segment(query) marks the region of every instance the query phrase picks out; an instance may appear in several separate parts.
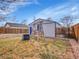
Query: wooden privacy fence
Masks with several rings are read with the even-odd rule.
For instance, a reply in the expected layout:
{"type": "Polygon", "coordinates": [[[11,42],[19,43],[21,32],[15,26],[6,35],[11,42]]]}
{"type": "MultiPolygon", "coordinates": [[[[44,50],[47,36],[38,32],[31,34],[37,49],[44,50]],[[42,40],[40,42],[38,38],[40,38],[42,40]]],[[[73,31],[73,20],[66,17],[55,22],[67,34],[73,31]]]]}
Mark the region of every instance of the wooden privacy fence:
{"type": "Polygon", "coordinates": [[[79,24],[77,24],[73,26],[70,28],[70,34],[72,38],[76,39],[76,41],[79,41],[79,24]]]}
{"type": "Polygon", "coordinates": [[[27,29],[23,29],[13,28],[0,28],[0,33],[3,34],[7,34],[12,33],[10,34],[14,33],[18,33],[16,34],[21,33],[27,33],[29,31],[27,29]]]}
{"type": "Polygon", "coordinates": [[[77,39],[78,42],[79,40],[79,25],[76,25],[73,27],[74,29],[75,38],[77,39]]]}

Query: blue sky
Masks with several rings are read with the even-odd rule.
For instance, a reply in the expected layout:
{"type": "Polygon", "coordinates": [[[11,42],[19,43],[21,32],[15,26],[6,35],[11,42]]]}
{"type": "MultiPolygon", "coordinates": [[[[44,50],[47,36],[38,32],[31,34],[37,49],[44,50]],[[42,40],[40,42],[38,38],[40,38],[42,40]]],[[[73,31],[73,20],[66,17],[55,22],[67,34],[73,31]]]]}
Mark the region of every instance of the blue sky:
{"type": "Polygon", "coordinates": [[[9,22],[13,22],[22,23],[24,19],[25,20],[27,21],[27,24],[31,23],[35,17],[37,19],[38,18],[42,18],[46,19],[50,17],[53,19],[51,20],[54,20],[58,22],[60,21],[58,20],[64,16],[71,15],[72,15],[76,17],[77,18],[75,22],[76,24],[78,22],[79,24],[79,18],[78,20],[79,16],[79,1],[77,0],[27,0],[30,2],[26,2],[18,3],[18,5],[11,5],[9,11],[8,12],[2,11],[0,11],[1,14],[6,15],[8,14],[7,18],[8,16],[7,21],[3,22],[0,22],[2,26],[4,24],[2,23],[9,22]]]}

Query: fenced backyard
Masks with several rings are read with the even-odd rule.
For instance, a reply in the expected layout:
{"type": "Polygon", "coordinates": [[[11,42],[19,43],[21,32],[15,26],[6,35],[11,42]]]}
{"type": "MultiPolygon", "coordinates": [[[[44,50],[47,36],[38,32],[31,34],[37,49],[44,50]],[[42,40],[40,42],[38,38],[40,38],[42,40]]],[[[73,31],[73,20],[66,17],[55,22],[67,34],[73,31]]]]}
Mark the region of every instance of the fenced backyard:
{"type": "Polygon", "coordinates": [[[11,29],[7,29],[9,28],[4,29],[2,28],[1,27],[2,31],[0,30],[1,31],[0,33],[0,55],[0,59],[73,59],[77,58],[77,56],[76,51],[74,54],[74,48],[72,48],[72,45],[71,45],[69,40],[67,40],[60,38],[44,38],[44,36],[43,35],[39,33],[40,35],[38,37],[32,36],[30,36],[30,40],[21,40],[23,39],[23,35],[26,33],[27,33],[27,31],[25,32],[18,32],[18,30],[14,29],[13,30],[11,29]],[[11,30],[13,32],[10,32],[10,30],[11,30]],[[5,33],[1,33],[1,32],[4,32],[5,33]]]}
{"type": "Polygon", "coordinates": [[[35,37],[31,37],[30,40],[26,41],[22,41],[22,35],[21,34],[13,35],[15,34],[9,35],[5,34],[6,37],[6,35],[10,37],[6,38],[2,39],[4,38],[0,38],[0,59],[74,59],[74,57],[71,46],[68,40],[57,39],[53,40],[52,38],[52,40],[47,38],[46,39],[45,41],[42,37],[40,40],[36,40],[35,37]]]}

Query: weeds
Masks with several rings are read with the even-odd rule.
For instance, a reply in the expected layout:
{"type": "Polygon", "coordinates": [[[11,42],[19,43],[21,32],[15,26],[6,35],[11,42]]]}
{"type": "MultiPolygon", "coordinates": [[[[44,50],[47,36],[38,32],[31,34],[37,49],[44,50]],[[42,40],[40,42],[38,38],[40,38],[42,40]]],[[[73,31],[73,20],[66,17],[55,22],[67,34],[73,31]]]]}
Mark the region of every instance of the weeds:
{"type": "Polygon", "coordinates": [[[33,59],[35,57],[36,59],[40,59],[38,58],[43,59],[61,59],[59,56],[64,53],[61,53],[62,51],[65,52],[64,48],[65,49],[69,46],[66,46],[67,43],[65,41],[61,40],[54,40],[56,41],[52,40],[42,40],[42,37],[40,40],[36,40],[32,37],[31,39],[33,39],[28,41],[23,41],[19,40],[19,38],[15,40],[12,39],[8,40],[10,39],[6,40],[7,39],[3,40],[0,40],[0,58],[3,59],[13,59],[11,58],[17,59],[21,59],[26,58],[26,59],[30,58],[33,59]],[[62,50],[59,50],[60,49],[62,50]],[[7,58],[4,58],[5,57],[7,58]]]}

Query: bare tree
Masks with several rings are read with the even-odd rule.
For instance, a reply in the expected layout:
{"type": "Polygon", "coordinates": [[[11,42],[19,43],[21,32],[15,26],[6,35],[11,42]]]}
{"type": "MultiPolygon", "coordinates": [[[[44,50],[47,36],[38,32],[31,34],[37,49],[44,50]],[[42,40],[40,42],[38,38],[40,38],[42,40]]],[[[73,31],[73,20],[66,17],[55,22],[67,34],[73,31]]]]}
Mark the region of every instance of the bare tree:
{"type": "Polygon", "coordinates": [[[8,15],[16,9],[16,6],[22,5],[26,3],[27,2],[28,3],[32,1],[33,0],[0,0],[0,21],[4,21],[8,15]]]}
{"type": "Polygon", "coordinates": [[[27,20],[26,19],[21,22],[21,23],[27,25],[27,20]]]}
{"type": "Polygon", "coordinates": [[[27,1],[28,2],[27,0],[0,0],[0,14],[5,13],[3,12],[7,12],[7,13],[11,11],[11,10],[15,8],[15,6],[19,5],[23,5],[21,4],[24,3],[27,1]]]}
{"type": "Polygon", "coordinates": [[[37,1],[33,0],[0,0],[0,14],[4,14],[5,15],[9,14],[13,12],[17,9],[18,6],[22,6],[27,4],[31,4],[37,1]]]}
{"type": "Polygon", "coordinates": [[[5,16],[0,16],[0,22],[3,21],[5,21],[6,16],[5,18],[5,16]]]}
{"type": "Polygon", "coordinates": [[[60,20],[63,26],[64,34],[68,37],[70,37],[70,28],[73,22],[73,17],[71,16],[66,16],[60,19],[60,20]]]}

